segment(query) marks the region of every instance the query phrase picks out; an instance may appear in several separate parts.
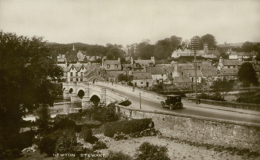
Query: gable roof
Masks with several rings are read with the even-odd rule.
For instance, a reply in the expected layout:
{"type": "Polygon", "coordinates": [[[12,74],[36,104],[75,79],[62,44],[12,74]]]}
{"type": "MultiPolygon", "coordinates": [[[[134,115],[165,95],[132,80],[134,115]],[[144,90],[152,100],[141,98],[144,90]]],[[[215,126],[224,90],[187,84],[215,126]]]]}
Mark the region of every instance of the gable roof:
{"type": "Polygon", "coordinates": [[[229,60],[223,59],[223,65],[226,66],[234,66],[239,65],[237,66],[242,65],[243,62],[238,60],[229,60]]]}
{"type": "Polygon", "coordinates": [[[104,65],[109,64],[119,64],[117,65],[121,64],[120,61],[116,60],[104,60],[104,65]]]}
{"type": "Polygon", "coordinates": [[[201,70],[203,77],[216,76],[221,76],[222,74],[222,72],[216,69],[210,68],[206,69],[201,70]]]}
{"type": "Polygon", "coordinates": [[[225,75],[226,75],[229,76],[227,75],[232,76],[237,76],[238,74],[238,69],[236,68],[223,68],[222,70],[222,74],[225,75]]]}
{"type": "Polygon", "coordinates": [[[135,63],[143,64],[148,65],[152,63],[153,65],[153,61],[151,60],[135,60],[135,63]]]}
{"type": "Polygon", "coordinates": [[[151,73],[147,72],[133,72],[133,76],[134,80],[145,79],[152,79],[151,73]]]}
{"type": "Polygon", "coordinates": [[[173,83],[190,83],[191,82],[190,78],[186,77],[176,77],[174,78],[173,79],[173,83]]]}
{"type": "Polygon", "coordinates": [[[165,67],[148,67],[148,73],[149,71],[152,75],[157,74],[165,74],[166,72],[164,68],[165,67]]]}

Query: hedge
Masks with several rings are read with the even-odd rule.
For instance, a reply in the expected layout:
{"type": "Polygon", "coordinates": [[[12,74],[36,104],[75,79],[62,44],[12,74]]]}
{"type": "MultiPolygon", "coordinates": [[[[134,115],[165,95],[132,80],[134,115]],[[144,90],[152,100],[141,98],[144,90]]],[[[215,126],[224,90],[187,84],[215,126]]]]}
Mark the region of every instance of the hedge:
{"type": "Polygon", "coordinates": [[[148,128],[152,127],[153,122],[151,118],[147,118],[143,119],[140,119],[126,120],[115,122],[106,123],[104,127],[105,128],[104,135],[109,137],[113,137],[115,133],[122,133],[120,132],[127,134],[138,132],[140,132],[148,128]]]}

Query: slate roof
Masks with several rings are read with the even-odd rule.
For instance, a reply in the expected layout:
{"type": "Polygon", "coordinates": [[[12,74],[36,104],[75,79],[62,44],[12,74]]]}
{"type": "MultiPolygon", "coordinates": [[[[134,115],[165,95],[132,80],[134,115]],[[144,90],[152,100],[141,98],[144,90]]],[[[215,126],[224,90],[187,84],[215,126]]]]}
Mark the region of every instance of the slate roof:
{"type": "Polygon", "coordinates": [[[117,78],[119,74],[125,74],[125,71],[106,71],[106,72],[108,76],[109,77],[113,77],[117,78]]]}
{"type": "Polygon", "coordinates": [[[217,76],[221,76],[222,74],[222,72],[217,70],[218,69],[210,68],[209,69],[205,69],[201,70],[203,77],[217,76]]]}
{"type": "Polygon", "coordinates": [[[178,68],[183,70],[187,70],[194,69],[194,64],[190,63],[186,63],[188,64],[178,64],[178,68]]]}
{"type": "Polygon", "coordinates": [[[173,83],[190,83],[191,81],[189,77],[176,77],[173,79],[173,83]]]}
{"type": "Polygon", "coordinates": [[[151,73],[147,72],[133,72],[133,74],[134,80],[145,79],[152,79],[151,73]]]}
{"type": "Polygon", "coordinates": [[[238,60],[229,60],[223,59],[223,65],[226,66],[234,66],[239,65],[237,66],[242,65],[243,62],[238,60]]]}
{"type": "Polygon", "coordinates": [[[232,76],[237,76],[238,74],[238,69],[236,68],[224,68],[223,67],[222,72],[223,75],[232,76]]]}
{"type": "Polygon", "coordinates": [[[104,60],[104,65],[107,64],[121,64],[120,61],[116,60],[104,60]]]}
{"type": "Polygon", "coordinates": [[[135,60],[135,63],[143,64],[148,65],[152,63],[153,64],[152,60],[135,60]]]}
{"type": "MultiPolygon", "coordinates": [[[[195,77],[195,70],[184,70],[180,71],[184,73],[182,74],[187,77],[195,77]]],[[[197,77],[202,77],[202,72],[199,70],[197,70],[197,77]]]]}
{"type": "Polygon", "coordinates": [[[152,75],[157,74],[165,74],[166,72],[164,68],[162,67],[148,67],[148,73],[149,71],[152,75]]]}
{"type": "Polygon", "coordinates": [[[207,55],[211,55],[220,56],[222,54],[217,50],[208,50],[208,51],[207,55]]]}

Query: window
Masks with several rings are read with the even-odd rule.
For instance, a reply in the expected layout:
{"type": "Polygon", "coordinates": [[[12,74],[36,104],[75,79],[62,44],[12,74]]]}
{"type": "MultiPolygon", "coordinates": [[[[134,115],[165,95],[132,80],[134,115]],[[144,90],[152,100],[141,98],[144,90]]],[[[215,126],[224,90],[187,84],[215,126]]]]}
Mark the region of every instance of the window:
{"type": "Polygon", "coordinates": [[[73,76],[73,72],[70,72],[70,75],[73,76]]]}
{"type": "Polygon", "coordinates": [[[80,81],[83,81],[83,78],[81,78],[80,81]]]}
{"type": "Polygon", "coordinates": [[[118,66],[119,65],[115,64],[115,68],[118,68],[118,66]]]}
{"type": "Polygon", "coordinates": [[[163,74],[160,75],[163,77],[163,74]]]}
{"type": "Polygon", "coordinates": [[[83,72],[81,72],[81,76],[83,77],[83,72]]]}
{"type": "Polygon", "coordinates": [[[143,82],[140,83],[143,84],[143,82]]]}
{"type": "Polygon", "coordinates": [[[76,72],[76,76],[78,76],[78,72],[76,72]]]}
{"type": "Polygon", "coordinates": [[[76,81],[78,81],[78,78],[76,78],[76,81]]]}
{"type": "Polygon", "coordinates": [[[73,78],[71,78],[70,81],[73,81],[73,78]]]}

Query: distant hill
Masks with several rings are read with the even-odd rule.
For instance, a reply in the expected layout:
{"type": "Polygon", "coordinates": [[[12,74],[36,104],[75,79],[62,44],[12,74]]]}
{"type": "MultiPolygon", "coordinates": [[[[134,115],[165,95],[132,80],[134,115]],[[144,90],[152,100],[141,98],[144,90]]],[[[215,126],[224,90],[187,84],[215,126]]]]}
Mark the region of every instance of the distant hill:
{"type": "MultiPolygon", "coordinates": [[[[242,46],[244,42],[240,43],[233,43],[219,44],[216,46],[220,47],[241,47],[242,46]]],[[[254,44],[260,43],[260,42],[250,42],[254,44]]]]}

